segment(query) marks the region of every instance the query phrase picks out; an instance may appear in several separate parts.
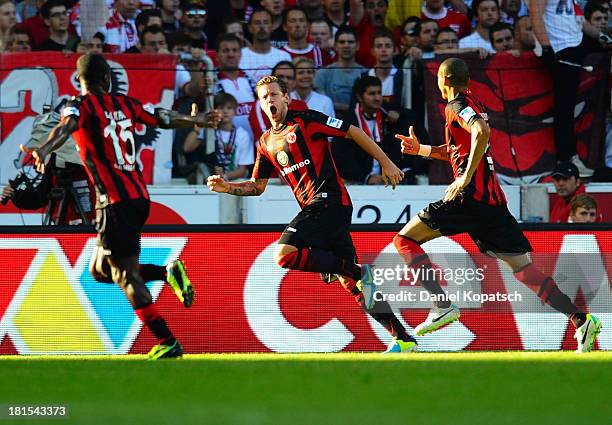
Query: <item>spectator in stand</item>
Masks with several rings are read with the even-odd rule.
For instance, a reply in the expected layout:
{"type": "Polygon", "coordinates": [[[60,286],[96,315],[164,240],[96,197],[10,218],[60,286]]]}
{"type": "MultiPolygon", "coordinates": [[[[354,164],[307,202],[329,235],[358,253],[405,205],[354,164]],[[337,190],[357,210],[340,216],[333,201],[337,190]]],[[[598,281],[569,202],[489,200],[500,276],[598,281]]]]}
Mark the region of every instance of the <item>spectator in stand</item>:
{"type": "Polygon", "coordinates": [[[157,0],[157,4],[159,9],[161,13],[162,23],[162,28],[166,34],[171,34],[175,32],[180,30],[181,26],[180,21],[177,16],[180,12],[179,11],[179,0],[157,0]]]}
{"type": "Polygon", "coordinates": [[[316,19],[322,19],[325,15],[323,6],[321,0],[300,0],[299,4],[305,12],[307,16],[309,21],[312,21],[316,19]]]}
{"type": "Polygon", "coordinates": [[[585,166],[576,153],[576,137],[574,131],[574,113],[576,105],[576,98],[579,81],[579,68],[558,62],[562,60],[580,64],[588,52],[583,32],[590,38],[597,39],[605,46],[610,46],[610,37],[594,28],[588,21],[582,23],[578,22],[573,2],[569,0],[530,0],[529,11],[535,37],[541,47],[541,56],[551,70],[555,100],[553,115],[557,161],[570,161],[578,168],[580,177],[588,177],[593,175],[593,170],[585,166]]]}
{"type": "MultiPolygon", "coordinates": [[[[254,137],[255,142],[257,142],[261,136],[270,126],[270,120],[264,112],[258,99],[251,111],[249,118],[254,137]]],[[[285,82],[289,93],[295,90],[296,84],[296,72],[295,67],[291,61],[280,61],[274,68],[271,75],[275,76],[285,82]]],[[[289,110],[296,111],[309,109],[308,108],[307,104],[301,100],[289,99],[289,110]]]]}
{"type": "Polygon", "coordinates": [[[608,33],[609,31],[609,20],[610,8],[609,3],[606,8],[602,3],[590,1],[586,5],[584,11],[584,15],[586,20],[597,30],[601,32],[608,33]]]}
{"type": "Polygon", "coordinates": [[[241,62],[241,42],[235,35],[229,34],[223,34],[217,37],[218,42],[217,57],[219,64],[218,80],[214,90],[215,94],[222,93],[227,93],[232,95],[237,100],[238,104],[236,115],[234,121],[237,126],[241,127],[251,133],[249,122],[249,115],[255,101],[254,90],[256,82],[252,81],[239,66],[241,62]]]}
{"type": "Polygon", "coordinates": [[[421,20],[419,17],[414,16],[410,16],[403,22],[401,26],[400,49],[400,55],[405,57],[410,55],[410,49],[417,46],[417,39],[415,27],[421,20]]]}
{"type": "Polygon", "coordinates": [[[437,54],[444,51],[452,49],[453,50],[459,48],[459,38],[457,34],[453,29],[449,28],[444,28],[439,31],[436,37],[435,46],[434,52],[437,54]]]}
{"type": "Polygon", "coordinates": [[[243,47],[249,46],[250,42],[245,38],[243,26],[241,21],[237,18],[233,16],[229,16],[224,19],[223,24],[223,33],[230,34],[234,35],[241,40],[243,47]]]}
{"type": "Polygon", "coordinates": [[[315,46],[319,47],[322,51],[324,55],[328,55],[333,61],[336,53],[333,49],[333,37],[331,28],[326,20],[320,19],[312,22],[310,25],[309,37],[313,42],[315,46]]]}
{"type": "Polygon", "coordinates": [[[77,47],[77,53],[80,54],[92,53],[93,54],[103,54],[104,42],[103,36],[99,33],[97,33],[91,38],[90,42],[88,42],[81,40],[77,47]]]}
{"type": "MultiPolygon", "coordinates": [[[[436,21],[428,18],[423,19],[418,21],[409,32],[415,36],[415,45],[404,50],[404,58],[414,61],[422,59],[431,59],[434,57],[434,53],[436,38],[439,31],[438,25],[436,21]]],[[[395,62],[398,62],[397,57],[395,62]]]]}
{"type": "Polygon", "coordinates": [[[287,32],[288,42],[282,49],[288,53],[292,59],[302,56],[310,58],[314,63],[316,68],[320,68],[331,63],[331,59],[328,53],[323,51],[318,47],[308,42],[307,38],[309,30],[309,24],[308,17],[303,9],[299,7],[290,7],[283,13],[283,29],[287,32]]]}
{"type": "Polygon", "coordinates": [[[8,44],[7,49],[8,52],[31,52],[31,47],[29,37],[26,31],[20,28],[15,28],[8,44]]]}
{"type": "Polygon", "coordinates": [[[104,26],[100,29],[100,33],[104,36],[105,44],[105,51],[112,53],[122,53],[131,47],[137,44],[138,41],[137,32],[134,19],[138,11],[139,2],[136,0],[115,0],[114,7],[111,16],[104,26]]]}
{"type": "MultiPolygon", "coordinates": [[[[36,15],[28,19],[17,25],[17,27],[24,29],[28,34],[32,48],[33,48],[40,44],[49,38],[50,34],[49,29],[46,25],[43,17],[40,12],[40,8],[44,4],[44,0],[38,0],[36,3],[39,11],[36,15]]],[[[72,25],[69,25],[69,32],[72,34],[76,34],[75,29],[72,25]]],[[[0,22],[0,28],[3,26],[0,22]]],[[[1,5],[3,0],[0,0],[1,5]]]]}
{"type": "Polygon", "coordinates": [[[403,81],[404,75],[393,64],[394,53],[396,48],[394,35],[385,28],[376,30],[372,37],[372,53],[376,61],[374,67],[361,75],[376,77],[381,81],[383,101],[383,105],[387,112],[387,120],[392,123],[396,123],[400,116],[403,81]]]}
{"type": "Polygon", "coordinates": [[[471,24],[467,16],[462,13],[457,12],[446,7],[444,0],[425,0],[422,9],[422,18],[432,19],[436,21],[440,29],[447,28],[451,28],[458,34],[459,38],[467,36],[472,32],[471,24]]]}
{"type": "Polygon", "coordinates": [[[168,47],[166,37],[162,30],[161,26],[149,26],[139,31],[139,41],[137,45],[133,46],[124,53],[132,54],[166,54],[170,53],[168,47]]]}
{"type": "Polygon", "coordinates": [[[444,54],[446,55],[451,54],[474,53],[479,53],[480,57],[484,59],[491,55],[490,53],[484,49],[480,48],[459,48],[459,39],[456,33],[450,28],[443,28],[436,36],[435,48],[434,52],[436,55],[440,54],[444,54]]]}
{"type": "Polygon", "coordinates": [[[597,205],[596,199],[586,194],[579,194],[572,199],[570,209],[570,216],[567,222],[574,223],[594,223],[598,220],[597,205]]]}
{"type": "Polygon", "coordinates": [[[331,28],[332,36],[334,36],[340,27],[348,24],[347,16],[345,10],[345,4],[346,0],[323,0],[324,18],[327,22],[331,28]]]}
{"type": "Polygon", "coordinates": [[[474,0],[472,4],[475,17],[477,21],[477,25],[475,31],[470,35],[459,39],[459,48],[483,48],[492,54],[496,53],[490,42],[490,36],[489,31],[492,26],[499,21],[499,7],[496,0],[474,0]]]}
{"type": "Polygon", "coordinates": [[[331,98],[333,102],[335,111],[337,116],[342,116],[348,111],[351,100],[353,87],[355,82],[366,69],[356,62],[355,58],[358,47],[357,35],[351,27],[344,26],[337,31],[335,37],[335,49],[337,56],[337,61],[324,68],[317,71],[315,78],[315,87],[318,92],[331,98]]]}
{"type": "MultiPolygon", "coordinates": [[[[268,11],[271,18],[271,22],[270,39],[274,47],[279,49],[286,45],[288,40],[287,35],[283,27],[283,12],[285,8],[285,0],[261,0],[261,6],[268,11]]],[[[249,27],[252,36],[255,37],[255,35],[249,27]]],[[[252,16],[249,22],[252,20],[252,16]]]]}
{"type": "Polygon", "coordinates": [[[41,13],[50,32],[49,38],[37,46],[34,50],[41,51],[61,51],[75,52],[79,41],[78,37],[69,34],[68,30],[70,13],[67,9],[65,0],[48,0],[41,8],[41,13]]]}
{"type": "Polygon", "coordinates": [[[377,29],[385,28],[384,24],[388,6],[388,0],[350,0],[350,25],[354,28],[358,35],[359,47],[356,58],[358,62],[367,67],[373,67],[376,61],[372,53],[372,36],[377,29]]]}
{"type": "MultiPolygon", "coordinates": [[[[220,111],[222,115],[222,119],[215,133],[215,157],[213,174],[224,176],[225,180],[231,181],[247,177],[248,169],[254,162],[254,145],[251,135],[242,128],[235,125],[234,120],[238,103],[232,95],[225,93],[219,93],[214,100],[214,108],[220,111]]],[[[206,162],[205,141],[205,131],[198,127],[194,127],[187,136],[183,145],[183,150],[187,157],[187,161],[206,162]]]]}
{"type": "Polygon", "coordinates": [[[191,47],[191,41],[186,35],[181,32],[176,32],[171,34],[167,35],[168,48],[171,53],[176,55],[180,55],[180,53],[190,53],[192,48],[191,47]]]}
{"type": "MultiPolygon", "coordinates": [[[[371,139],[375,141],[390,159],[400,168],[401,156],[401,149],[394,137],[400,130],[388,124],[388,120],[385,112],[382,108],[383,99],[380,80],[376,77],[366,76],[357,80],[355,84],[355,93],[358,101],[353,110],[346,113],[342,119],[364,131],[371,139]]],[[[341,177],[349,184],[381,185],[385,183],[381,174],[380,164],[370,156],[351,139],[333,139],[331,146],[335,163],[341,177]]]]}
{"type": "Polygon", "coordinates": [[[265,9],[259,9],[253,10],[248,26],[249,31],[252,35],[252,41],[251,46],[242,48],[240,64],[240,68],[244,70],[252,81],[255,83],[265,76],[269,75],[273,67],[280,61],[291,61],[291,56],[287,52],[276,48],[272,46],[270,37],[272,29],[272,18],[269,12],[265,9]]]}
{"type": "Polygon", "coordinates": [[[163,24],[160,10],[156,9],[147,9],[140,12],[137,16],[135,21],[138,34],[140,34],[146,27],[153,26],[157,26],[162,28],[163,24]]]}
{"type": "Polygon", "coordinates": [[[528,15],[526,15],[518,18],[516,22],[514,35],[516,47],[520,53],[533,52],[535,45],[535,41],[531,21],[528,15]]]}
{"type": "MultiPolygon", "coordinates": [[[[603,3],[600,1],[591,1],[586,4],[584,11],[584,17],[589,24],[597,31],[604,34],[609,34],[610,31],[609,24],[610,7],[608,3],[603,3]]],[[[601,43],[594,39],[587,36],[583,41],[585,49],[589,52],[601,52],[605,50],[605,48],[601,43]]]]}
{"type": "Polygon", "coordinates": [[[497,54],[504,53],[508,53],[513,55],[516,57],[520,56],[520,52],[515,47],[515,43],[512,26],[502,22],[498,22],[490,28],[490,39],[492,46],[497,54]]]}
{"type": "Polygon", "coordinates": [[[585,187],[581,182],[579,175],[579,171],[576,165],[568,161],[557,163],[552,175],[551,174],[558,198],[552,206],[550,213],[549,222],[554,223],[567,223],[570,215],[571,207],[571,202],[574,196],[585,193],[585,187]]]}
{"type": "Polygon", "coordinates": [[[9,43],[13,30],[15,27],[17,22],[16,19],[16,10],[14,4],[9,0],[0,0],[0,52],[6,49],[9,43]]]}
{"type": "Polygon", "coordinates": [[[335,117],[333,102],[328,96],[318,93],[314,91],[314,83],[315,65],[311,58],[301,56],[293,60],[296,70],[296,87],[294,91],[290,92],[289,99],[301,100],[307,104],[309,108],[323,113],[331,117],[335,117]]]}
{"type": "Polygon", "coordinates": [[[182,31],[189,39],[190,37],[192,47],[207,50],[208,44],[208,40],[206,35],[204,32],[204,25],[205,27],[207,17],[205,9],[202,2],[195,2],[193,1],[188,3],[182,8],[183,14],[181,21],[183,29],[182,31]]]}

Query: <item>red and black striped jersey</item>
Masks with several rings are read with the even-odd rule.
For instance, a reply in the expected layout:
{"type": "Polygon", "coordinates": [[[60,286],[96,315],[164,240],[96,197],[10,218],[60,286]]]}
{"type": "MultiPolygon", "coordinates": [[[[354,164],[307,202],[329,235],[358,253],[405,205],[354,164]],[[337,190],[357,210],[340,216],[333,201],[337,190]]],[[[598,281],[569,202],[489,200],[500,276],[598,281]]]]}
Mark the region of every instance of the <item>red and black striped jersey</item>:
{"type": "MultiPolygon", "coordinates": [[[[445,140],[455,179],[459,177],[466,171],[471,147],[471,125],[479,119],[484,119],[488,124],[488,117],[484,108],[472,95],[469,90],[461,93],[454,99],[448,103],[445,109],[445,140]]],[[[464,189],[463,193],[481,202],[491,205],[506,205],[506,197],[496,178],[489,144],[468,186],[464,189]]]]}
{"type": "Polygon", "coordinates": [[[348,122],[333,118],[314,110],[294,111],[289,110],[281,129],[268,129],[261,137],[257,146],[257,153],[252,178],[269,178],[274,168],[291,188],[296,199],[302,208],[308,205],[319,202],[348,206],[352,206],[350,198],[333,160],[328,137],[345,137],[350,126],[348,122]]]}
{"type": "Polygon", "coordinates": [[[127,200],[140,198],[149,199],[149,195],[136,160],[136,150],[134,136],[136,122],[156,127],[157,122],[152,105],[143,106],[138,100],[124,95],[107,93],[101,94],[89,93],[83,96],[79,96],[68,102],[62,113],[62,121],[71,117],[78,119],[78,128],[72,134],[82,161],[97,191],[98,207],[127,200]]]}

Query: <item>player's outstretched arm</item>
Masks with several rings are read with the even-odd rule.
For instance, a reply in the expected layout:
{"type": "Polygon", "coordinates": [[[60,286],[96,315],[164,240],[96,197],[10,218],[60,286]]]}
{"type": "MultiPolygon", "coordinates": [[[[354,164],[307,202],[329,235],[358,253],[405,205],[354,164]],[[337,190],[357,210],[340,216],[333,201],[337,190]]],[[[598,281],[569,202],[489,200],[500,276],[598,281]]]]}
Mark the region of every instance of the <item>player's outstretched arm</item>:
{"type": "Polygon", "coordinates": [[[378,161],[381,166],[381,173],[386,185],[391,184],[393,188],[404,178],[404,174],[388,157],[383,151],[361,128],[351,125],[347,133],[347,136],[355,141],[357,145],[358,145],[371,156],[378,161]]]}
{"type": "Polygon", "coordinates": [[[212,192],[225,193],[238,196],[259,196],[264,192],[267,185],[268,179],[254,178],[244,182],[234,183],[227,182],[222,176],[214,175],[207,178],[207,185],[212,192]]]}
{"type": "Polygon", "coordinates": [[[45,173],[45,166],[50,154],[61,147],[68,139],[72,133],[78,129],[78,119],[73,116],[70,116],[60,121],[50,132],[46,142],[41,146],[37,148],[29,148],[22,144],[20,146],[20,150],[25,153],[30,153],[34,159],[36,168],[41,173],[45,173]]]}
{"type": "Polygon", "coordinates": [[[155,115],[157,119],[159,127],[165,129],[181,128],[206,127],[216,128],[221,120],[221,113],[217,110],[213,110],[206,113],[198,113],[197,108],[194,103],[192,106],[192,113],[189,115],[180,113],[176,111],[159,108],[155,108],[155,115]]]}
{"type": "Polygon", "coordinates": [[[417,155],[449,162],[449,156],[445,145],[436,146],[422,145],[419,143],[418,139],[413,130],[413,126],[410,126],[409,131],[409,135],[405,136],[400,134],[396,134],[395,137],[401,141],[401,152],[404,154],[417,155]]]}

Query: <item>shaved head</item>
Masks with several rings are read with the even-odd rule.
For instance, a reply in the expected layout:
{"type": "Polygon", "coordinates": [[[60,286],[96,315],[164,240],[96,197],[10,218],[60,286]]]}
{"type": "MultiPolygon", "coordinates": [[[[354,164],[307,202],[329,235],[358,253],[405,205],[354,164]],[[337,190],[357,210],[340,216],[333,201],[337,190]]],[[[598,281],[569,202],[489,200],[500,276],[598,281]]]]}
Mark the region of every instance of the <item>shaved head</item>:
{"type": "Polygon", "coordinates": [[[439,66],[438,74],[446,77],[450,86],[455,88],[468,86],[469,78],[469,70],[466,62],[458,58],[448,58],[439,66]]]}

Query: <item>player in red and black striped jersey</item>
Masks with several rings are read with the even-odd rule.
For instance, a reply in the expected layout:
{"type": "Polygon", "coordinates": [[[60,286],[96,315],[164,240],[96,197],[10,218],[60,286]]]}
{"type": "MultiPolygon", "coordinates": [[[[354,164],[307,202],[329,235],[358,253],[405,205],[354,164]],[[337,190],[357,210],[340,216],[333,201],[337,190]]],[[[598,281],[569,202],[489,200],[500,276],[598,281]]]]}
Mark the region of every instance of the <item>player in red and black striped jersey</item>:
{"type": "Polygon", "coordinates": [[[88,54],[80,57],[77,62],[77,72],[81,86],[81,95],[73,99],[63,110],[61,121],[51,132],[46,144],[36,149],[29,149],[21,146],[22,150],[33,155],[38,170],[43,173],[50,153],[59,148],[72,133],[82,161],[96,190],[96,198],[98,242],[90,266],[91,275],[98,281],[117,284],[121,287],[136,313],[158,339],[159,343],[148,353],[151,360],[167,357],[177,357],[182,355],[182,347],[174,337],[154,304],[145,281],[165,280],[187,308],[193,303],[193,289],[186,274],[182,261],[176,260],[164,267],[151,264],[139,264],[141,230],[148,216],[150,203],[147,189],[137,165],[133,131],[137,123],[165,128],[192,127],[218,123],[220,116],[216,111],[209,115],[186,116],[170,111],[142,104],[137,100],[124,95],[109,93],[110,83],[110,67],[101,55],[88,54]]]}
{"type": "MultiPolygon", "coordinates": [[[[431,204],[412,218],[394,238],[395,246],[408,265],[413,268],[432,268],[430,260],[420,245],[443,235],[452,235],[467,232],[482,252],[499,258],[512,269],[517,279],[536,292],[541,300],[569,317],[577,329],[575,336],[578,342],[578,352],[590,351],[601,328],[601,322],[594,316],[580,311],[567,295],[561,292],[553,278],[544,274],[534,266],[528,254],[533,249],[507,208],[505,196],[495,176],[489,143],[490,131],[485,110],[468,90],[469,72],[466,62],[452,57],[441,64],[438,71],[438,86],[444,100],[448,102],[445,110],[446,126],[446,144],[439,146],[425,146],[420,144],[411,127],[409,136],[395,135],[401,140],[403,153],[424,156],[451,162],[455,179],[447,189],[443,200],[431,204]]],[[[415,328],[418,336],[436,330],[458,319],[460,315],[458,308],[450,303],[435,277],[435,273],[425,273],[421,275],[435,278],[422,280],[422,286],[435,295],[435,307],[424,322],[415,328]]]]}
{"type": "MultiPolygon", "coordinates": [[[[258,196],[263,193],[273,170],[277,170],[282,179],[290,186],[302,210],[288,225],[281,236],[276,253],[276,263],[284,268],[337,275],[344,288],[353,295],[362,308],[389,331],[395,339],[389,351],[414,351],[416,343],[393,313],[388,303],[381,301],[372,305],[370,291],[364,298],[363,290],[362,267],[358,264],[355,248],[349,232],[352,213],[352,203],[332,158],[328,137],[351,138],[381,164],[383,178],[394,187],[403,178],[403,174],[384,153],[377,144],[360,129],[345,122],[312,110],[288,111],[289,97],[285,83],[276,77],[270,76],[262,78],[257,85],[257,92],[262,108],[273,126],[263,134],[258,143],[256,160],[251,181],[237,183],[228,183],[220,176],[209,176],[208,186],[213,191],[241,196],[258,196]]],[[[369,278],[369,268],[364,266],[364,275],[369,278]]]]}

